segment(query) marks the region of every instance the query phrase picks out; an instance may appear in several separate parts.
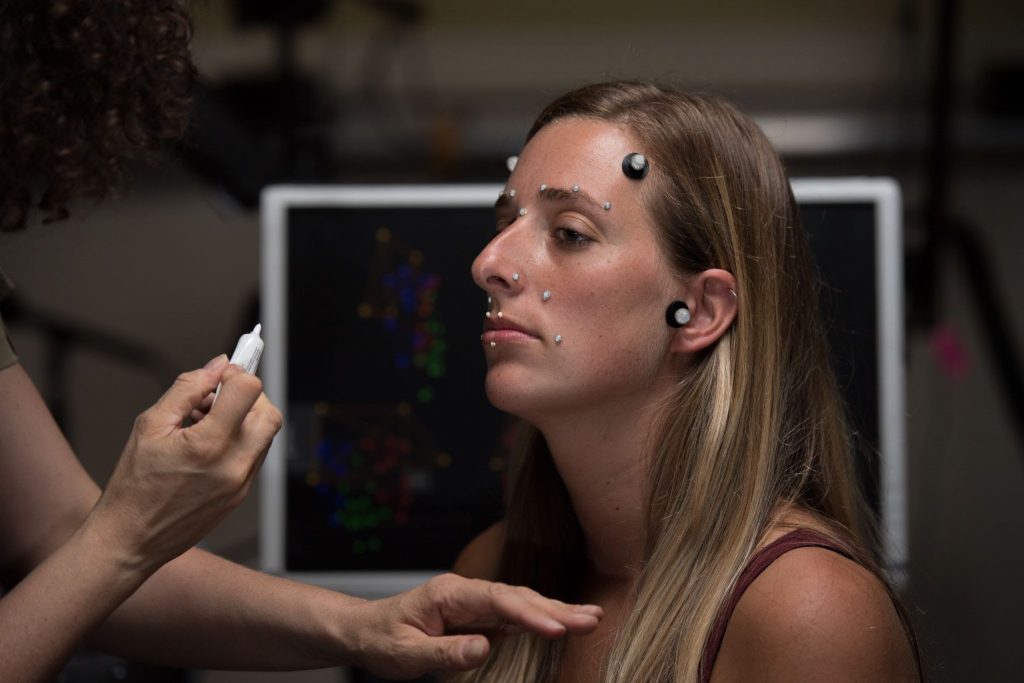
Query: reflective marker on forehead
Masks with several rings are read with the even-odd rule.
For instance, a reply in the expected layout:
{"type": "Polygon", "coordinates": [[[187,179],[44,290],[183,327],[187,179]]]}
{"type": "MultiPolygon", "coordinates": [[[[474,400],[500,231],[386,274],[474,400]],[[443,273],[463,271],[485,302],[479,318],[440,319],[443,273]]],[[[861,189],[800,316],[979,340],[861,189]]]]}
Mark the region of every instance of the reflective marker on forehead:
{"type": "Polygon", "coordinates": [[[622,164],[622,169],[626,176],[632,179],[643,179],[648,173],[650,168],[650,164],[644,155],[636,152],[625,155],[622,164]]]}

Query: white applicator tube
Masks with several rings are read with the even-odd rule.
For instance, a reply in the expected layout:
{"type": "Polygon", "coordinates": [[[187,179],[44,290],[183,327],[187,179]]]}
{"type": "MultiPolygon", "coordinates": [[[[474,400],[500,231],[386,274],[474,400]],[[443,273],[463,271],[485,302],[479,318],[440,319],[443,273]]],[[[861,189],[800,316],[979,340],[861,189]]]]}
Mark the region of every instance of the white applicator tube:
{"type": "MultiPolygon", "coordinates": [[[[238,341],[230,359],[229,363],[243,367],[248,374],[255,374],[264,348],[264,341],[260,338],[261,324],[257,324],[251,332],[242,335],[238,341]]],[[[214,395],[214,404],[219,394],[221,385],[219,384],[214,395]]]]}

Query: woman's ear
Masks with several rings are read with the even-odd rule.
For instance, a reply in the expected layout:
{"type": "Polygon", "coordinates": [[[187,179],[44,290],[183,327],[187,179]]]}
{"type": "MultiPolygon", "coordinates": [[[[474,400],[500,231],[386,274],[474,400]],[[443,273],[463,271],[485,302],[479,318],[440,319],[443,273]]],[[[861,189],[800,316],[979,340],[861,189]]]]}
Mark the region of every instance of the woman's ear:
{"type": "Polygon", "coordinates": [[[687,285],[686,297],[683,299],[690,311],[690,320],[675,331],[671,346],[672,352],[685,353],[694,353],[712,345],[730,328],[736,318],[737,310],[736,279],[730,272],[722,269],[708,269],[691,278],[687,285]]]}

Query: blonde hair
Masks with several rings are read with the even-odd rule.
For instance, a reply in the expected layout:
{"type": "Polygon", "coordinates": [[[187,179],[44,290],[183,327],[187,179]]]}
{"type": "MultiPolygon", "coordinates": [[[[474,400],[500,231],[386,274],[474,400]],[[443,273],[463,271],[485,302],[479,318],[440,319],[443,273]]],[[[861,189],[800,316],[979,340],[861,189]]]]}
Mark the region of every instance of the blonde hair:
{"type": "MultiPolygon", "coordinates": [[[[645,491],[646,545],[633,606],[606,658],[604,681],[695,681],[701,677],[701,655],[720,610],[749,557],[783,506],[797,506],[828,522],[838,538],[854,549],[868,547],[862,501],[856,486],[849,434],[818,311],[818,280],[788,181],[778,156],[758,127],[731,105],[717,98],[661,89],[651,84],[618,82],[588,86],[560,97],[539,116],[527,139],[552,121],[575,116],[623,125],[637,139],[653,170],[640,186],[644,201],[659,230],[664,251],[679,273],[697,273],[712,267],[728,269],[737,279],[738,314],[733,327],[689,366],[663,409],[657,440],[643,453],[649,465],[645,491]]],[[[575,600],[585,558],[582,533],[542,435],[527,427],[522,455],[510,490],[500,580],[526,585],[564,600],[575,600]]],[[[462,680],[497,681],[551,680],[558,670],[562,644],[524,636],[499,642],[485,665],[462,680]]]]}

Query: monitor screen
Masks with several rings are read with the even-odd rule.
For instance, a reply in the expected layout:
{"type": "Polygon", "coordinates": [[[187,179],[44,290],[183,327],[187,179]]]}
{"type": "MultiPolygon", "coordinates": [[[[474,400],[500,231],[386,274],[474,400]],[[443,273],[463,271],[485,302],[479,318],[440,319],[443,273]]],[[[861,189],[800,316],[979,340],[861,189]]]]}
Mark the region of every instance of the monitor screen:
{"type": "MultiPolygon", "coordinates": [[[[263,371],[269,396],[285,413],[285,425],[263,467],[261,553],[263,568],[370,597],[401,590],[448,568],[469,540],[500,518],[510,448],[515,438],[516,422],[490,406],[483,392],[485,364],[479,341],[486,296],[471,280],[469,264],[493,234],[493,203],[501,186],[322,186],[268,188],[263,199],[262,320],[267,341],[263,371]]],[[[890,180],[807,180],[793,183],[825,286],[822,301],[837,374],[862,441],[884,457],[860,459],[860,476],[871,503],[887,518],[896,508],[885,492],[893,475],[884,470],[891,456],[882,398],[885,319],[878,303],[900,295],[899,279],[886,281],[880,240],[893,240],[899,254],[898,191],[890,180]],[[882,227],[895,199],[894,226],[882,227]]],[[[882,549],[888,565],[901,566],[904,551],[896,545],[882,549]]]]}

